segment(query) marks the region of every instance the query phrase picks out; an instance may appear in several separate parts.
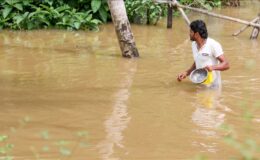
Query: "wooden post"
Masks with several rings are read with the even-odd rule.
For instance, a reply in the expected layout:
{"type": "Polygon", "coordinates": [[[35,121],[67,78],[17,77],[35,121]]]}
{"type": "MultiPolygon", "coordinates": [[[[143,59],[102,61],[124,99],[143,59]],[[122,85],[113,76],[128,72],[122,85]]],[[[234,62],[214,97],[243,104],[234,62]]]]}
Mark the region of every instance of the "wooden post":
{"type": "Polygon", "coordinates": [[[123,57],[127,57],[129,58],[134,57],[138,57],[139,55],[134,39],[131,29],[130,25],[126,12],[125,5],[123,0],[108,0],[108,3],[110,10],[115,29],[119,43],[122,54],[123,57]]]}
{"type": "Polygon", "coordinates": [[[175,7],[179,10],[182,15],[182,17],[183,17],[185,21],[188,26],[190,25],[190,21],[184,11],[180,6],[179,8],[179,4],[177,0],[154,0],[154,2],[159,3],[171,3],[173,7],[175,7]]]}
{"type": "MultiPolygon", "coordinates": [[[[252,33],[250,37],[250,39],[257,39],[258,35],[259,35],[260,27],[254,27],[252,31],[252,33]]],[[[260,24],[260,12],[258,15],[258,20],[255,22],[258,24],[260,24]]]]}
{"type": "Polygon", "coordinates": [[[173,8],[172,4],[168,4],[168,8],[167,21],[167,28],[172,28],[172,24],[173,14],[173,8]]]}
{"type": "Polygon", "coordinates": [[[241,6],[240,5],[240,1],[238,0],[229,0],[230,6],[235,7],[241,6]]]}

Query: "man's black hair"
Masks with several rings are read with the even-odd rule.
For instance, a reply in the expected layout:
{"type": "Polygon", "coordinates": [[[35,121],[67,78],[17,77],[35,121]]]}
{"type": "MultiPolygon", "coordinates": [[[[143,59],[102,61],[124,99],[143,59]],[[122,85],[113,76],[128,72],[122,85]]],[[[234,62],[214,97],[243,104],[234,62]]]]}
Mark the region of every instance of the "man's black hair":
{"type": "Polygon", "coordinates": [[[201,20],[196,20],[192,22],[191,22],[190,26],[191,30],[195,33],[198,32],[201,37],[205,39],[208,38],[208,34],[206,24],[201,20]]]}

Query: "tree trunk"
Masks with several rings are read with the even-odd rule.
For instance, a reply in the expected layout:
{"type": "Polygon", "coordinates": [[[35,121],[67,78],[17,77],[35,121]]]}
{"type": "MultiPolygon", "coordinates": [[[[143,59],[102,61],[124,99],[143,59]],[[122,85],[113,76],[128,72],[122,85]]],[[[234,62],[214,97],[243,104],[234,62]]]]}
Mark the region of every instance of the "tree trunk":
{"type": "Polygon", "coordinates": [[[123,0],[108,0],[108,3],[110,10],[115,29],[119,43],[122,54],[123,57],[127,57],[129,58],[134,57],[138,57],[139,55],[134,39],[131,29],[130,25],[126,12],[125,5],[123,0]]]}

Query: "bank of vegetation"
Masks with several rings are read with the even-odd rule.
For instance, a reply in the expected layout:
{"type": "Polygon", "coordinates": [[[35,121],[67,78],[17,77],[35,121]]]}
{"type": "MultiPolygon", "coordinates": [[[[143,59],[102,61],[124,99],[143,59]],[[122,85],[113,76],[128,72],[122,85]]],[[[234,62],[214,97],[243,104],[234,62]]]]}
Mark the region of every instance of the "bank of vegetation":
{"type": "MultiPolygon", "coordinates": [[[[66,29],[73,30],[86,29],[93,30],[97,30],[99,25],[106,22],[111,21],[111,19],[108,5],[106,0],[0,0],[0,29],[29,30],[35,29],[50,28],[66,29]]],[[[146,24],[156,24],[160,18],[166,15],[166,11],[167,9],[165,5],[156,4],[151,0],[125,0],[125,3],[129,20],[133,23],[146,24]]],[[[233,4],[232,1],[239,1],[237,0],[179,0],[180,3],[208,9],[221,6],[223,4],[233,4]]]]}

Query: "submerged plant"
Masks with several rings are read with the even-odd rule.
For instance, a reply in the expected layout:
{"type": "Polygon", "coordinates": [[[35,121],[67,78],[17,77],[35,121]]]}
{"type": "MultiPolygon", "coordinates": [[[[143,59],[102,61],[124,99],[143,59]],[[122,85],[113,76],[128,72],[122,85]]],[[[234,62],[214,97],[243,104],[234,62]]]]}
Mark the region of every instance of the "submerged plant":
{"type": "Polygon", "coordinates": [[[224,142],[239,152],[239,157],[230,157],[234,160],[241,160],[239,159],[246,160],[257,160],[259,159],[260,151],[260,146],[259,141],[256,140],[255,137],[250,134],[252,130],[253,125],[252,124],[255,118],[254,114],[253,114],[256,110],[260,108],[260,102],[258,101],[252,103],[254,104],[249,104],[245,101],[241,101],[238,105],[242,110],[242,115],[241,117],[246,127],[242,128],[247,134],[246,136],[239,136],[239,132],[235,129],[233,125],[225,124],[224,124],[219,128],[226,133],[224,137],[223,138],[224,142]]]}
{"type": "Polygon", "coordinates": [[[12,160],[13,158],[11,155],[11,151],[13,150],[14,146],[15,145],[7,142],[8,138],[8,136],[6,135],[0,135],[0,157],[4,159],[5,160],[12,160]]]}
{"type": "MultiPolygon", "coordinates": [[[[29,148],[32,154],[36,160],[38,160],[42,159],[42,153],[47,153],[51,151],[54,152],[54,150],[59,153],[59,155],[66,157],[71,155],[75,146],[71,146],[72,142],[71,140],[61,139],[53,141],[53,135],[48,130],[44,130],[39,133],[39,137],[43,142],[44,140],[44,145],[39,147],[32,145],[29,148]]],[[[11,143],[9,142],[11,139],[12,135],[16,135],[16,140],[18,136],[19,137],[17,134],[17,130],[19,130],[26,126],[28,123],[32,121],[30,117],[26,116],[17,122],[19,124],[17,128],[11,127],[10,130],[10,135],[4,134],[0,134],[0,160],[14,160],[12,152],[14,152],[14,149],[15,143],[11,143]]],[[[83,130],[78,131],[72,132],[72,134],[77,142],[77,146],[81,147],[82,148],[87,148],[89,147],[88,138],[88,132],[83,130]]]]}

